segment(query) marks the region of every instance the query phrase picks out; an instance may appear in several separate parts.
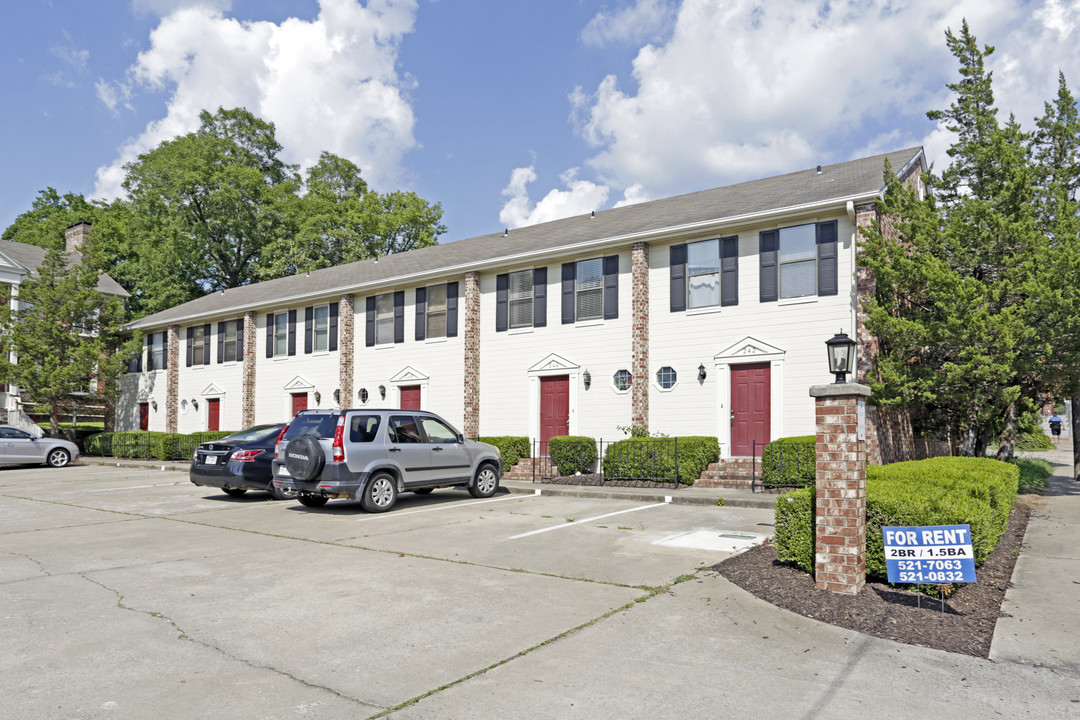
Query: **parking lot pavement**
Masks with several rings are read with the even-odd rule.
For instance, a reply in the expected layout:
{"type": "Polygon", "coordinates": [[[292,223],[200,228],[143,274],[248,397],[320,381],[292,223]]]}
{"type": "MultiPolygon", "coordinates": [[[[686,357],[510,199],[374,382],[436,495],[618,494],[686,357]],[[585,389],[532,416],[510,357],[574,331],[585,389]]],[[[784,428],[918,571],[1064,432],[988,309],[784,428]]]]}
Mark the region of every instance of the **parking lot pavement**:
{"type": "Polygon", "coordinates": [[[369,516],[353,502],[333,502],[318,511],[252,493],[238,499],[191,485],[183,474],[86,466],[63,469],[0,469],[0,606],[5,610],[0,632],[0,687],[6,717],[170,717],[219,717],[226,712],[243,717],[368,717],[520,655],[655,595],[642,585],[663,585],[729,553],[669,545],[690,533],[754,528],[768,532],[769,513],[605,500],[500,495],[484,503],[458,491],[439,491],[427,497],[407,496],[393,513],[369,516]]]}

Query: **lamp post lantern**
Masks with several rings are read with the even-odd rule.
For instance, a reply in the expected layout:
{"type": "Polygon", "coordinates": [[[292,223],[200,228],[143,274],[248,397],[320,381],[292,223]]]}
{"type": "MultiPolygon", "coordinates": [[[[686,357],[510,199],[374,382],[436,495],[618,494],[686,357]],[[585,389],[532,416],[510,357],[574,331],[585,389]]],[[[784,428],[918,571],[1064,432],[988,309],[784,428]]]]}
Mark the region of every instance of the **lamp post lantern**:
{"type": "Polygon", "coordinates": [[[842,331],[826,341],[829,371],[836,376],[835,384],[841,384],[846,382],[846,375],[853,371],[853,367],[856,342],[849,337],[842,331]]]}

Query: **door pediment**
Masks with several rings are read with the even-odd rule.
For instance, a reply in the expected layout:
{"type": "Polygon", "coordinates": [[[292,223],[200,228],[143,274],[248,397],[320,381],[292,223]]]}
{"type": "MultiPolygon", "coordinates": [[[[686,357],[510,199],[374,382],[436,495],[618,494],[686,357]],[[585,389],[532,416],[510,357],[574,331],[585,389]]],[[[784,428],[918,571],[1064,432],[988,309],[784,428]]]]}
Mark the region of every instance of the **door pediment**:
{"type": "Polygon", "coordinates": [[[748,336],[715,355],[714,359],[717,363],[751,359],[758,360],[767,360],[785,356],[785,351],[770,344],[749,336],[748,336]]]}
{"type": "Polygon", "coordinates": [[[314,388],[314,385],[309,381],[301,376],[296,376],[293,380],[289,381],[283,388],[287,391],[309,390],[314,388]]]}
{"type": "Polygon", "coordinates": [[[551,353],[538,363],[528,369],[528,373],[545,374],[549,374],[577,370],[580,366],[565,358],[555,353],[551,353]]]}

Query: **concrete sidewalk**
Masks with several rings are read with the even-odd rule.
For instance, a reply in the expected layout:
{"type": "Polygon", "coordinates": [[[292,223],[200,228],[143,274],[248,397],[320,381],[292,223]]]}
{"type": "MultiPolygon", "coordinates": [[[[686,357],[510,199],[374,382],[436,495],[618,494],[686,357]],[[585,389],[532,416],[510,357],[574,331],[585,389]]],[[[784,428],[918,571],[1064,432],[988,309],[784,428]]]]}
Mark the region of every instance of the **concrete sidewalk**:
{"type": "Polygon", "coordinates": [[[1049,478],[1049,489],[1041,496],[1027,496],[1033,511],[1002,610],[1004,616],[997,621],[990,656],[993,660],[1080,671],[1080,483],[1073,480],[1071,443],[1062,442],[1060,449],[1038,453],[1025,453],[1025,457],[1042,458],[1054,464],[1056,473],[1049,478]]]}

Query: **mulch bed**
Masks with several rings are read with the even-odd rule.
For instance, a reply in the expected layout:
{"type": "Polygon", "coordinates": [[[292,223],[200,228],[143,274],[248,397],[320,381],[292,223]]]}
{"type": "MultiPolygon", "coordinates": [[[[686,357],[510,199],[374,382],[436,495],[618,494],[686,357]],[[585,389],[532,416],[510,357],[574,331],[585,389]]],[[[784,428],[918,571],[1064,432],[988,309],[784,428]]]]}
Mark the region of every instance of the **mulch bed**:
{"type": "Polygon", "coordinates": [[[962,586],[946,598],[943,615],[940,598],[932,598],[881,582],[871,582],[856,596],[843,595],[816,589],[812,575],[776,560],[776,546],[765,544],[716,564],[712,569],[752,594],[774,605],[826,623],[885,639],[983,658],[988,656],[997,618],[1002,616],[1000,609],[1021,547],[1031,511],[1029,506],[1021,502],[1014,507],[1007,530],[983,565],[977,568],[977,583],[962,586]]]}

